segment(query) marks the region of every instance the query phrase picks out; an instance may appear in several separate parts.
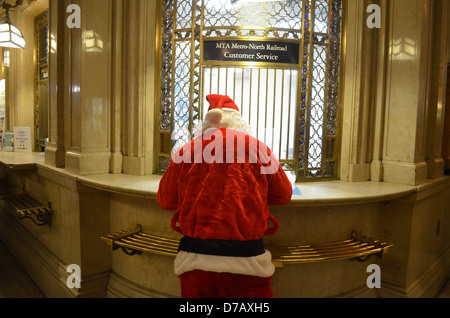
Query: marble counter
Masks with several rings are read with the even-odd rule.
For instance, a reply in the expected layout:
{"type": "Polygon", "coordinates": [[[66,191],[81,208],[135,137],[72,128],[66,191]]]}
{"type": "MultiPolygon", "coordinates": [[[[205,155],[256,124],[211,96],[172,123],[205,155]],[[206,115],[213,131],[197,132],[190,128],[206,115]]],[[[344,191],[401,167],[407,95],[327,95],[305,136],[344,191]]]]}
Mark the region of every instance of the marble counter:
{"type": "Polygon", "coordinates": [[[24,153],[8,152],[0,151],[0,162],[5,165],[12,169],[25,169],[35,167],[37,164],[44,163],[45,159],[45,153],[24,153]]]}
{"type": "MultiPolygon", "coordinates": [[[[337,180],[331,181],[304,183],[297,183],[296,186],[300,191],[302,195],[293,195],[290,206],[327,205],[334,205],[354,203],[363,203],[394,199],[412,194],[417,191],[417,187],[383,182],[349,182],[337,180]]],[[[78,177],[78,181],[83,184],[104,191],[155,198],[161,176],[157,175],[141,176],[136,176],[121,174],[103,174],[88,176],[78,177]]]]}
{"type": "MultiPolygon", "coordinates": [[[[383,182],[365,181],[367,182],[349,182],[338,180],[333,181],[312,182],[298,183],[295,185],[301,194],[293,196],[289,206],[306,206],[354,204],[389,200],[406,196],[417,192],[418,187],[406,185],[383,182]]],[[[143,197],[155,199],[161,175],[155,175],[139,176],[124,174],[104,174],[85,176],[77,176],[65,171],[65,169],[58,169],[44,164],[44,153],[16,153],[0,152],[0,162],[11,168],[18,169],[23,169],[38,166],[56,173],[73,175],[77,182],[89,187],[108,192],[118,193],[126,195],[143,197]]]]}

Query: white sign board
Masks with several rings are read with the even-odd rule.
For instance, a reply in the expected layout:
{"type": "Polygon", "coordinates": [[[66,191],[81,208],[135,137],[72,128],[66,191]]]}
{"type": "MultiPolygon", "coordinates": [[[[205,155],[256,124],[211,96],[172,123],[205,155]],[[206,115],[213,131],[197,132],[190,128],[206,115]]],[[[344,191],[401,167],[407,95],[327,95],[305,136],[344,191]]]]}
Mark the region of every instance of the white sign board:
{"type": "Polygon", "coordinates": [[[29,127],[14,127],[14,151],[17,152],[32,152],[31,141],[31,128],[29,127]]]}

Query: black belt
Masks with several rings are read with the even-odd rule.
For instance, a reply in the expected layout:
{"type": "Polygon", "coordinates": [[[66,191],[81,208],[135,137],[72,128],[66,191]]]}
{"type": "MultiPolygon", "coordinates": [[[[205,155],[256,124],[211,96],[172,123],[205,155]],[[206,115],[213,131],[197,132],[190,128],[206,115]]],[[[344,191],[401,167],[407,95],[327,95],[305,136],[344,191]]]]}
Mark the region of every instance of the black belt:
{"type": "Polygon", "coordinates": [[[188,252],[201,254],[223,256],[246,257],[258,256],[265,253],[263,239],[242,241],[230,240],[206,239],[206,240],[184,236],[180,241],[178,251],[182,250],[188,252]]]}

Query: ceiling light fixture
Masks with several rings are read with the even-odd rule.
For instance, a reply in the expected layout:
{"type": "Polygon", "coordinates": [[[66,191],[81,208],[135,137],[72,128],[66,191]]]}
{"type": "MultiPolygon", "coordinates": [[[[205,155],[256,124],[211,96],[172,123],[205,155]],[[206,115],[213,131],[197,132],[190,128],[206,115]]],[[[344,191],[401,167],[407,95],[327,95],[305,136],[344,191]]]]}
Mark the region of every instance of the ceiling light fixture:
{"type": "Polygon", "coordinates": [[[24,0],[17,0],[15,5],[11,5],[6,0],[1,3],[1,7],[5,10],[5,16],[2,23],[0,25],[0,47],[18,48],[25,49],[25,40],[22,34],[22,32],[13,25],[10,20],[9,14],[9,10],[18,6],[22,4],[24,0]]]}

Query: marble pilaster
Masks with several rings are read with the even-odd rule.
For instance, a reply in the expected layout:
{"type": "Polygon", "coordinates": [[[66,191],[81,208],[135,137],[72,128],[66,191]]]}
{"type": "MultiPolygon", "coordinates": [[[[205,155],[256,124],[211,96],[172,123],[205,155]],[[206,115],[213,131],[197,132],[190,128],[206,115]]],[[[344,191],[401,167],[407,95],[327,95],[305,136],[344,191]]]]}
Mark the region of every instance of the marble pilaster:
{"type": "Polygon", "coordinates": [[[66,74],[65,97],[65,143],[67,151],[65,156],[66,170],[81,175],[104,173],[109,173],[111,152],[110,140],[111,73],[112,1],[108,0],[89,1],[85,0],[79,0],[72,3],[79,5],[81,10],[81,28],[66,29],[68,35],[64,43],[70,49],[65,67],[66,74]]]}
{"type": "Polygon", "coordinates": [[[57,46],[57,43],[64,43],[64,37],[66,24],[65,15],[66,8],[61,1],[49,1],[49,29],[50,39],[49,62],[49,139],[49,143],[45,150],[46,155],[45,160],[47,164],[60,168],[65,167],[64,127],[64,91],[58,88],[64,87],[64,67],[65,49],[63,45],[57,46]]]}
{"type": "Polygon", "coordinates": [[[386,116],[383,157],[383,181],[415,185],[427,180],[427,170],[428,166],[425,160],[427,88],[427,82],[429,71],[429,53],[431,25],[431,2],[418,0],[412,1],[401,0],[389,2],[389,22],[390,28],[389,39],[388,66],[386,84],[389,88],[386,97],[386,116]]]}
{"type": "Polygon", "coordinates": [[[342,99],[343,105],[342,143],[341,158],[341,169],[340,174],[341,180],[352,181],[365,181],[370,180],[370,158],[372,138],[373,104],[372,96],[373,92],[373,75],[376,71],[376,52],[377,31],[367,27],[366,22],[367,16],[366,11],[367,1],[349,0],[344,7],[346,11],[344,25],[345,37],[343,55],[342,99]]]}
{"type": "Polygon", "coordinates": [[[448,15],[449,7],[447,1],[435,1],[433,11],[433,17],[434,23],[431,36],[433,40],[430,50],[432,48],[430,65],[428,111],[427,129],[426,156],[428,167],[428,178],[438,178],[442,176],[444,171],[444,160],[442,157],[442,145],[444,122],[445,101],[447,85],[447,53],[448,23],[448,15]]]}

